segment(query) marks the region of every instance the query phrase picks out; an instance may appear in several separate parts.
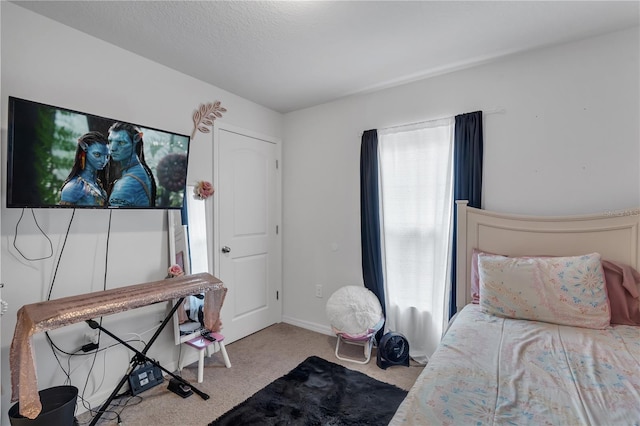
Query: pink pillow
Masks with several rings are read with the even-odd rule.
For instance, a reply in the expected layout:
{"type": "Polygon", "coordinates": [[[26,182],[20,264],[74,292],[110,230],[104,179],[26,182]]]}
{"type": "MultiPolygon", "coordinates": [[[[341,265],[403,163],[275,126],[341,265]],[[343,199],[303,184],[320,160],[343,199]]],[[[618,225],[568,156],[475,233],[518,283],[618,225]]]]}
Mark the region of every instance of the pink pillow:
{"type": "Polygon", "coordinates": [[[628,265],[617,262],[602,260],[607,288],[611,309],[611,324],[636,325],[640,325],[640,273],[628,265]]]}
{"type": "Polygon", "coordinates": [[[472,252],[471,265],[471,283],[472,299],[472,303],[479,304],[480,296],[479,281],[480,283],[478,268],[478,256],[481,254],[494,255],[494,253],[484,252],[477,249],[473,248],[472,252]]]}

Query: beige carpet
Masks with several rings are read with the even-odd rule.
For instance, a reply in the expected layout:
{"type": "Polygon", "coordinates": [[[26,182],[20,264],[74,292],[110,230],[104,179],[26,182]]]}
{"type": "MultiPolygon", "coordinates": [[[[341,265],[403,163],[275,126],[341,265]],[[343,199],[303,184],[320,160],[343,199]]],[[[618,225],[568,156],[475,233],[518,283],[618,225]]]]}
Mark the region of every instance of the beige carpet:
{"type": "MultiPolygon", "coordinates": [[[[119,412],[122,423],[127,426],[151,425],[156,426],[205,426],[212,421],[276,379],[290,371],[309,356],[314,355],[366,374],[381,381],[393,384],[406,390],[410,388],[422,370],[422,366],[412,362],[410,367],[394,366],[384,370],[377,367],[375,360],[375,347],[369,364],[363,365],[337,359],[334,354],[336,337],[328,336],[284,323],[279,323],[226,346],[232,366],[229,370],[225,367],[221,356],[218,351],[209,358],[205,357],[204,382],[197,384],[197,362],[183,369],[181,376],[209,395],[210,399],[205,401],[196,394],[184,399],[167,390],[168,381],[134,397],[115,400],[121,404],[129,403],[126,407],[111,408],[119,412]]],[[[106,413],[97,424],[101,426],[114,426],[118,424],[114,414],[106,413]]],[[[360,356],[363,348],[346,344],[344,353],[360,356]]],[[[77,418],[81,426],[91,421],[87,412],[77,418]]]]}

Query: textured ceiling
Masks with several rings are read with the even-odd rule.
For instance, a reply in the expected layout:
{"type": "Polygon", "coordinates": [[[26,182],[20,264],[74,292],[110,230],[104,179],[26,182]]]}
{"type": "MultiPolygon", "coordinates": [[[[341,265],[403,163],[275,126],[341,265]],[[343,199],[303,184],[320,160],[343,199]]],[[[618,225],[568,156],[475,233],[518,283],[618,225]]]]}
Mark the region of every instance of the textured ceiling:
{"type": "Polygon", "coordinates": [[[351,94],[362,93],[435,75],[484,62],[510,54],[578,39],[639,25],[639,1],[268,1],[14,1],[14,3],[86,33],[277,111],[287,112],[323,103],[351,94]]]}

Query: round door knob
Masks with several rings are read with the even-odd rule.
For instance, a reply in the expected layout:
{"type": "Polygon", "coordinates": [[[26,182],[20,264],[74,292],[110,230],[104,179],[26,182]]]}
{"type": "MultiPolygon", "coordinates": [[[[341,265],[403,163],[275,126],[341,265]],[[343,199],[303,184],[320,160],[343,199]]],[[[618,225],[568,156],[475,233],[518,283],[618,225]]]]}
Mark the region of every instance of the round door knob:
{"type": "Polygon", "coordinates": [[[229,253],[231,251],[230,247],[226,246],[224,246],[221,251],[224,253],[229,253]]]}

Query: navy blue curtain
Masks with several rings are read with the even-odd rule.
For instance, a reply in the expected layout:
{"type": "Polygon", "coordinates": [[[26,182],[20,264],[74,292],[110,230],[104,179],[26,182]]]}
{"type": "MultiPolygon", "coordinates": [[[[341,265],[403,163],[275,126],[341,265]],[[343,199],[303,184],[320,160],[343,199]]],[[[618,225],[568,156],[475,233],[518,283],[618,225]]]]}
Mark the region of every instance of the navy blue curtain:
{"type": "Polygon", "coordinates": [[[452,286],[450,296],[449,319],[456,313],[456,241],[457,231],[456,227],[457,219],[455,200],[468,200],[470,207],[481,208],[482,175],[483,155],[483,139],[482,110],[455,116],[454,141],[454,178],[453,182],[454,190],[453,240],[452,271],[452,286]]]}
{"type": "MultiPolygon", "coordinates": [[[[384,286],[382,269],[379,203],[378,162],[378,141],[377,130],[373,129],[364,132],[362,136],[360,166],[361,229],[362,267],[363,278],[365,287],[372,291],[379,299],[386,318],[384,286]]],[[[379,342],[384,330],[384,326],[378,333],[376,337],[379,342]]]]}

